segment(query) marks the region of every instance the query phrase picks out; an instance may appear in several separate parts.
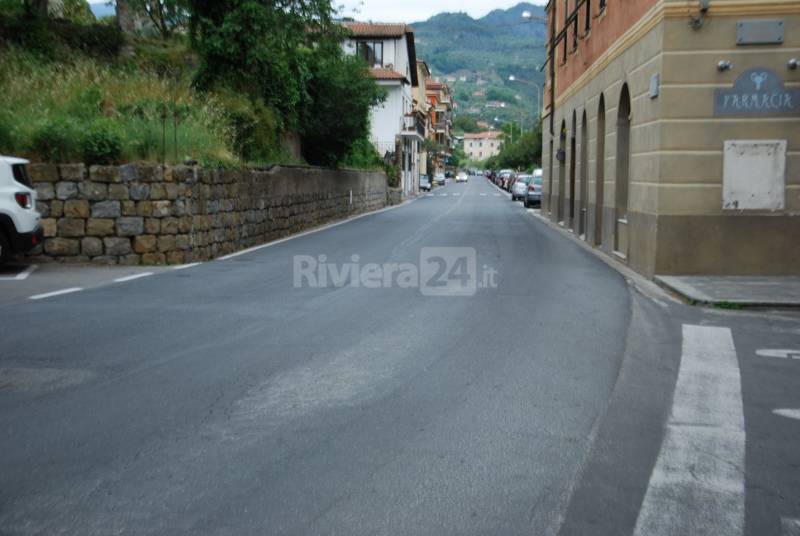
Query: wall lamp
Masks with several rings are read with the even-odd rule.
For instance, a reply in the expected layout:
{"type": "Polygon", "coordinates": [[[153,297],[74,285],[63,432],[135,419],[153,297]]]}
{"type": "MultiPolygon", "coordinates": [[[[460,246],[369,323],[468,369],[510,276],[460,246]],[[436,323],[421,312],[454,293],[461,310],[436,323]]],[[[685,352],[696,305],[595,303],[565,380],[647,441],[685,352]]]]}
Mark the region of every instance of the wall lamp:
{"type": "Polygon", "coordinates": [[[722,60],[717,63],[717,70],[721,72],[723,72],[731,70],[733,66],[732,62],[728,60],[722,60]]]}
{"type": "Polygon", "coordinates": [[[796,58],[791,58],[788,62],[787,67],[791,70],[797,70],[800,63],[800,61],[796,58]]]}

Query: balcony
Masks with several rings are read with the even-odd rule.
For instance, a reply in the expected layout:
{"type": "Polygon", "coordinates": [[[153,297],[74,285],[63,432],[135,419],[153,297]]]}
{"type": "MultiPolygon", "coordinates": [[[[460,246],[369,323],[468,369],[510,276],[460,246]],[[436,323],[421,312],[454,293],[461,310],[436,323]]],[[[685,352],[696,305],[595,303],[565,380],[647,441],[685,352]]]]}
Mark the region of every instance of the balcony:
{"type": "Polygon", "coordinates": [[[417,137],[421,142],[425,137],[426,132],[424,118],[419,114],[413,114],[401,118],[401,136],[408,137],[417,137]]]}

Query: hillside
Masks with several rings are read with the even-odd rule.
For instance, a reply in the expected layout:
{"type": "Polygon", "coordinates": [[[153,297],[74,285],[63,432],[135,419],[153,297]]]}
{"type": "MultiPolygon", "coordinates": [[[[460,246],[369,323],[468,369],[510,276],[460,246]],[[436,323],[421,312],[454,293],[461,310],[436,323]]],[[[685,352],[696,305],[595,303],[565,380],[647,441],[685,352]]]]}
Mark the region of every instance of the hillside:
{"type": "Polygon", "coordinates": [[[506,10],[494,10],[482,18],[474,19],[464,13],[442,13],[422,22],[413,23],[418,57],[426,61],[436,77],[447,81],[455,91],[459,116],[466,116],[491,123],[495,117],[502,122],[523,120],[526,129],[533,123],[537,92],[528,84],[508,81],[509,75],[514,75],[517,79],[535,83],[541,87],[543,75],[538,69],[545,61],[546,28],[544,23],[525,21],[522,17],[523,11],[529,10],[536,16],[544,16],[543,7],[524,2],[506,10]]]}

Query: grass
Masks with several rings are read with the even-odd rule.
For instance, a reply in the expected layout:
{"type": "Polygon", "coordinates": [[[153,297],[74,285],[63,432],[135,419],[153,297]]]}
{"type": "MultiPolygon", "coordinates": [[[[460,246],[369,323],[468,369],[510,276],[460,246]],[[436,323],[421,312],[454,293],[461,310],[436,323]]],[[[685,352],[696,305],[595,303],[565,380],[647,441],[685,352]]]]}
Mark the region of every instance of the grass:
{"type": "Polygon", "coordinates": [[[37,161],[53,156],[46,149],[49,143],[60,159],[76,161],[83,159],[81,135],[99,128],[118,139],[121,150],[120,159],[124,161],[165,161],[171,164],[189,159],[237,162],[232,150],[233,137],[224,108],[212,96],[198,93],[191,88],[187,75],[167,77],[143,66],[105,64],[84,56],[76,55],[67,62],[52,62],[12,45],[0,49],[0,91],[5,104],[0,112],[0,152],[25,156],[37,161]],[[177,129],[173,121],[173,115],[177,115],[177,129]]]}

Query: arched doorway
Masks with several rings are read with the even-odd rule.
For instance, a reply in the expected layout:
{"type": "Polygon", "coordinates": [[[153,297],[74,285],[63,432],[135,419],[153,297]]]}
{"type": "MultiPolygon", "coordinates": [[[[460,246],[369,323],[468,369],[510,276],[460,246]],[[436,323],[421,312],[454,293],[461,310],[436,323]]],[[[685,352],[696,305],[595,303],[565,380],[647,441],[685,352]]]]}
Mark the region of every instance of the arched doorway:
{"type": "Polygon", "coordinates": [[[605,106],[603,93],[599,99],[597,123],[596,142],[596,157],[595,164],[596,168],[595,179],[595,207],[594,230],[594,243],[597,247],[602,244],[603,229],[604,191],[605,151],[605,138],[606,134],[605,119],[605,106]]]}
{"type": "Polygon", "coordinates": [[[566,122],[562,120],[559,143],[558,159],[559,163],[559,176],[557,200],[557,222],[562,223],[564,220],[564,202],[566,175],[566,157],[565,153],[566,149],[566,138],[567,134],[566,127],[566,122]]]}
{"type": "Polygon", "coordinates": [[[580,201],[579,224],[578,232],[579,236],[586,236],[586,221],[588,210],[588,146],[587,115],[585,109],[581,120],[580,179],[580,201]]]}
{"type": "Polygon", "coordinates": [[[553,198],[553,175],[555,155],[554,152],[554,142],[551,135],[549,143],[549,159],[548,182],[548,188],[547,192],[548,196],[547,210],[549,215],[553,214],[552,200],[553,198]]]}
{"type": "Polygon", "coordinates": [[[576,171],[576,139],[577,121],[576,112],[573,111],[570,135],[569,180],[569,228],[574,230],[576,221],[575,216],[576,171]]]}
{"type": "Polygon", "coordinates": [[[627,84],[623,84],[618,109],[617,130],[616,174],[615,181],[615,225],[614,250],[627,258],[628,250],[628,209],[629,187],[630,147],[631,107],[629,90],[627,84]]]}

